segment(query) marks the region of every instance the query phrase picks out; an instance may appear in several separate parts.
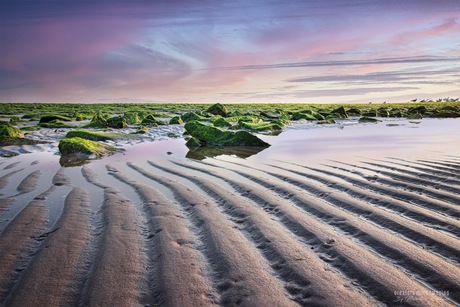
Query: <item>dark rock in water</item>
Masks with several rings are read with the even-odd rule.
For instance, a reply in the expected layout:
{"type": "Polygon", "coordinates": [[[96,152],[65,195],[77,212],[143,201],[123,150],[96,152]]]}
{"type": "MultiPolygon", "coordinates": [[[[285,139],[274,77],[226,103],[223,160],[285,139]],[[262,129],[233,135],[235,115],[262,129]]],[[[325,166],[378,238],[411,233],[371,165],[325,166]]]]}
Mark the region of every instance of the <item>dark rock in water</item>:
{"type": "Polygon", "coordinates": [[[452,111],[448,111],[442,110],[432,115],[432,117],[439,118],[456,118],[460,117],[460,112],[452,111]]]}
{"type": "Polygon", "coordinates": [[[374,117],[378,116],[377,111],[378,110],[373,109],[369,109],[364,111],[360,114],[364,117],[374,117]]]}
{"type": "Polygon", "coordinates": [[[204,145],[217,146],[261,146],[266,147],[271,146],[262,140],[246,131],[239,131],[235,132],[229,131],[223,131],[217,128],[212,126],[208,126],[196,121],[191,121],[185,124],[185,128],[189,133],[192,136],[198,140],[204,145]]]}
{"type": "Polygon", "coordinates": [[[419,113],[410,113],[407,115],[407,119],[422,119],[423,117],[423,115],[419,113]]]}
{"type": "Polygon", "coordinates": [[[217,103],[209,107],[206,111],[214,115],[219,115],[223,117],[226,117],[228,113],[228,112],[227,108],[223,105],[219,103],[217,103]]]}
{"type": "Polygon", "coordinates": [[[316,123],[321,124],[334,124],[336,123],[334,119],[330,118],[328,118],[322,121],[319,121],[316,123]]]}
{"type": "Polygon", "coordinates": [[[351,108],[347,110],[347,114],[350,116],[360,116],[362,112],[361,111],[360,109],[356,108],[351,108]]]}
{"type": "Polygon", "coordinates": [[[403,117],[403,114],[401,110],[397,108],[396,108],[389,110],[389,117],[403,117]]]}
{"type": "Polygon", "coordinates": [[[183,122],[182,118],[178,116],[174,116],[176,117],[171,118],[169,122],[169,125],[178,124],[182,124],[183,122]]]}
{"type": "Polygon", "coordinates": [[[314,114],[298,112],[296,112],[292,114],[292,120],[299,120],[303,119],[308,120],[314,120],[318,119],[314,116],[314,114]]]}
{"type": "Polygon", "coordinates": [[[383,107],[377,109],[377,115],[380,117],[389,117],[390,115],[389,110],[387,108],[383,107]]]}
{"type": "Polygon", "coordinates": [[[199,147],[203,145],[199,140],[193,137],[191,138],[189,138],[186,143],[186,146],[190,148],[195,147],[199,147]]]}
{"type": "Polygon", "coordinates": [[[426,113],[429,110],[424,106],[419,106],[417,107],[413,107],[408,109],[408,113],[411,114],[415,114],[417,113],[422,115],[426,113]]]}
{"type": "Polygon", "coordinates": [[[111,128],[120,129],[125,128],[127,127],[127,123],[126,119],[122,116],[117,116],[107,119],[107,126],[111,128]]]}
{"type": "Polygon", "coordinates": [[[342,106],[340,106],[340,107],[332,111],[331,114],[336,114],[340,115],[337,117],[342,118],[348,118],[348,115],[344,107],[342,106]]]}
{"type": "Polygon", "coordinates": [[[278,113],[268,112],[261,111],[260,114],[260,116],[265,117],[269,119],[279,119],[281,116],[282,115],[278,113]]]}
{"type": "Polygon", "coordinates": [[[362,116],[359,120],[359,122],[372,122],[374,123],[377,122],[381,121],[375,118],[364,116],[362,116]]]}
{"type": "Polygon", "coordinates": [[[71,121],[72,119],[72,118],[60,115],[42,115],[39,122],[40,124],[45,123],[47,123],[55,120],[66,121],[71,121]]]}
{"type": "Polygon", "coordinates": [[[228,128],[232,127],[231,123],[227,122],[224,118],[220,118],[216,120],[213,123],[214,126],[217,127],[228,128]]]}

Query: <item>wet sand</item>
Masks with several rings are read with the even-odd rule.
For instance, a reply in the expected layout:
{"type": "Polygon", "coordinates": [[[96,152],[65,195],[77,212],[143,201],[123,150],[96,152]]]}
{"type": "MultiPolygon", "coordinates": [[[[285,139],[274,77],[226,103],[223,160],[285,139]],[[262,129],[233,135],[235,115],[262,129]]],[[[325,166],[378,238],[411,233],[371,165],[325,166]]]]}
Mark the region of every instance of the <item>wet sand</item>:
{"type": "Polygon", "coordinates": [[[46,151],[0,159],[0,305],[13,306],[39,305],[162,306],[236,306],[351,306],[399,305],[410,306],[451,306],[460,304],[460,124],[458,120],[424,121],[417,123],[397,121],[395,126],[387,124],[317,128],[294,127],[277,137],[261,136],[273,145],[264,151],[232,149],[227,153],[217,150],[189,153],[181,139],[126,146],[124,153],[72,167],[59,167],[59,157],[46,151]]]}

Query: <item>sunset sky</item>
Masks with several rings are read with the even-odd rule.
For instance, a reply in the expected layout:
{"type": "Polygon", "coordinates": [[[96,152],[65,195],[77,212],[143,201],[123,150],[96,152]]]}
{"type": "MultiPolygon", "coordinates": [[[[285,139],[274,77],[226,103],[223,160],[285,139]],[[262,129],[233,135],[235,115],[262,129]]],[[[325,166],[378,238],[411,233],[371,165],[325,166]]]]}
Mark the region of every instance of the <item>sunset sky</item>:
{"type": "Polygon", "coordinates": [[[230,1],[192,0],[74,1],[64,0],[46,1],[0,0],[0,102],[282,102],[325,103],[404,101],[410,99],[431,99],[460,96],[460,0],[306,0],[302,1],[274,0],[234,0],[230,1]]]}

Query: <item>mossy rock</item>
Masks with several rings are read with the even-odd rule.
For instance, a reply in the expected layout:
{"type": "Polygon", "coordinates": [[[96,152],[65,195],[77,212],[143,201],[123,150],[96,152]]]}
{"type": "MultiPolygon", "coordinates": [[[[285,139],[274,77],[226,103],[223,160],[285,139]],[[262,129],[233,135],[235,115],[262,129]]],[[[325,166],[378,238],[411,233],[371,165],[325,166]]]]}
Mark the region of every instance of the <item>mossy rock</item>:
{"type": "Polygon", "coordinates": [[[379,120],[378,119],[366,116],[362,116],[359,120],[360,123],[364,123],[366,122],[371,123],[375,123],[381,121],[379,120]]]}
{"type": "Polygon", "coordinates": [[[115,139],[123,137],[123,135],[121,134],[109,133],[90,131],[84,130],[74,130],[68,132],[65,137],[68,138],[78,137],[81,138],[94,141],[102,141],[115,140],[115,139]]]}
{"type": "Polygon", "coordinates": [[[280,125],[272,123],[265,122],[259,123],[255,123],[239,122],[240,127],[251,130],[256,131],[267,131],[265,130],[272,131],[281,131],[282,129],[282,127],[280,125]]]}
{"type": "Polygon", "coordinates": [[[380,117],[388,117],[390,116],[390,112],[389,112],[388,108],[382,107],[377,109],[377,115],[380,117]]]}
{"type": "Polygon", "coordinates": [[[336,117],[344,119],[344,118],[348,118],[348,115],[344,107],[342,106],[340,106],[332,111],[331,114],[335,114],[333,115],[336,116],[336,117]]]}
{"type": "Polygon", "coordinates": [[[360,116],[362,113],[360,109],[356,108],[351,108],[347,110],[348,117],[349,116],[360,116]]]}
{"type": "Polygon", "coordinates": [[[312,121],[317,119],[314,115],[309,113],[296,112],[292,114],[292,120],[302,120],[300,119],[308,120],[312,120],[312,121]]]}
{"type": "Polygon", "coordinates": [[[138,129],[138,130],[132,133],[133,134],[144,134],[148,132],[149,130],[150,129],[146,126],[141,125],[138,129]]]}
{"type": "Polygon", "coordinates": [[[149,114],[141,121],[141,125],[148,126],[156,126],[154,127],[161,125],[165,125],[165,123],[161,121],[156,119],[153,114],[149,114]]]}
{"type": "Polygon", "coordinates": [[[417,107],[412,107],[408,109],[408,113],[411,114],[415,114],[417,113],[422,115],[428,112],[429,111],[426,106],[419,106],[417,107]]]}
{"type": "Polygon", "coordinates": [[[219,103],[217,103],[209,107],[206,111],[214,115],[219,115],[223,117],[225,117],[228,115],[228,111],[226,107],[223,105],[219,103]]]}
{"type": "Polygon", "coordinates": [[[185,145],[190,148],[194,148],[199,147],[203,145],[199,140],[193,137],[192,137],[188,139],[185,145]]]}
{"type": "Polygon", "coordinates": [[[130,125],[135,124],[141,123],[141,119],[139,117],[138,112],[125,112],[123,116],[128,124],[130,125]]]}
{"type": "Polygon", "coordinates": [[[403,117],[403,114],[401,110],[397,108],[393,109],[392,108],[389,112],[389,117],[403,117]]]}
{"type": "Polygon", "coordinates": [[[73,126],[67,124],[61,120],[54,120],[47,122],[43,123],[39,123],[39,126],[43,128],[73,128],[73,126]]]}
{"type": "Polygon", "coordinates": [[[60,140],[58,147],[62,155],[77,155],[81,154],[89,156],[94,155],[98,157],[105,155],[109,155],[115,153],[116,149],[113,147],[108,145],[102,144],[98,142],[77,137],[71,138],[65,138],[60,140]]]}
{"type": "Polygon", "coordinates": [[[255,136],[246,131],[239,131],[235,132],[229,131],[223,131],[215,127],[205,125],[197,121],[191,121],[185,124],[185,128],[189,133],[193,137],[199,140],[203,145],[220,146],[270,146],[267,143],[255,136]]]}
{"type": "Polygon", "coordinates": [[[54,121],[62,121],[60,122],[68,121],[72,121],[72,118],[60,115],[42,115],[39,122],[40,124],[45,123],[46,123],[54,121]]]}
{"type": "Polygon", "coordinates": [[[17,123],[22,122],[22,119],[17,116],[12,116],[9,121],[12,125],[16,125],[17,123]]]}
{"type": "Polygon", "coordinates": [[[84,127],[101,128],[106,128],[107,126],[107,118],[101,114],[98,114],[94,115],[90,123],[84,127]]]}
{"type": "Polygon", "coordinates": [[[442,110],[434,114],[433,115],[432,117],[437,118],[456,118],[460,117],[460,112],[452,111],[450,111],[442,110]]]}
{"type": "Polygon", "coordinates": [[[411,113],[409,114],[408,114],[406,118],[410,120],[415,119],[422,119],[423,117],[423,115],[419,113],[411,113]]]}
{"type": "Polygon", "coordinates": [[[228,128],[232,127],[232,124],[228,122],[223,118],[220,118],[216,120],[213,123],[213,125],[216,127],[224,128],[228,128]]]}
{"type": "Polygon", "coordinates": [[[17,138],[23,138],[24,136],[23,132],[18,128],[10,125],[9,124],[7,125],[0,125],[0,137],[17,138]]]}
{"type": "Polygon", "coordinates": [[[175,116],[171,118],[169,122],[169,125],[182,124],[183,122],[181,118],[182,117],[176,116],[175,116]]]}
{"type": "Polygon", "coordinates": [[[126,119],[122,116],[117,116],[107,119],[107,126],[111,128],[120,129],[126,128],[127,127],[127,123],[126,119]]]}
{"type": "Polygon", "coordinates": [[[260,116],[264,117],[268,119],[277,119],[281,118],[281,114],[279,113],[269,112],[261,111],[260,114],[260,116]]]}
{"type": "Polygon", "coordinates": [[[336,123],[334,119],[332,118],[327,118],[324,120],[316,122],[319,124],[334,124],[336,123]]]}
{"type": "Polygon", "coordinates": [[[360,114],[364,117],[376,117],[378,116],[377,111],[378,110],[372,109],[366,109],[368,110],[363,110],[362,114],[360,114]]]}
{"type": "Polygon", "coordinates": [[[181,116],[182,121],[184,122],[195,121],[203,120],[207,119],[199,115],[194,112],[188,112],[182,115],[181,116]]]}

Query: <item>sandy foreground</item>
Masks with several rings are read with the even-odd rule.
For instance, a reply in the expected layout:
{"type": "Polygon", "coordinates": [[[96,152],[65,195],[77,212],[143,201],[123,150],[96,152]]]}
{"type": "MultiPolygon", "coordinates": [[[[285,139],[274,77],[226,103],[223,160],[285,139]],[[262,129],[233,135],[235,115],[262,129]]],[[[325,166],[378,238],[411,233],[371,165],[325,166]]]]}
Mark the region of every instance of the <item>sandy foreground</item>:
{"type": "Polygon", "coordinates": [[[292,129],[276,137],[262,136],[273,146],[262,151],[246,148],[225,151],[187,152],[182,139],[140,144],[127,148],[126,152],[78,166],[60,167],[58,155],[48,152],[37,152],[0,159],[0,306],[236,306],[377,306],[451,306],[460,304],[460,126],[458,120],[404,122],[354,127],[328,127],[310,130],[292,129]]]}

